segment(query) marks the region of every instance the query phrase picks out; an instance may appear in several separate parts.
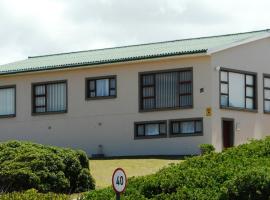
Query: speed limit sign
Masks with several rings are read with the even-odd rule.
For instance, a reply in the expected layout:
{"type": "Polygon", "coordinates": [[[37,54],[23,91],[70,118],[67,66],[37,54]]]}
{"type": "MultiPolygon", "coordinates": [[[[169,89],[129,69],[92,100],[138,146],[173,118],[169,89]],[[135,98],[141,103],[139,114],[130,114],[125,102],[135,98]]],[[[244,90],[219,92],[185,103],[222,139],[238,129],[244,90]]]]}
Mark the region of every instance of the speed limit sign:
{"type": "Polygon", "coordinates": [[[127,183],[127,178],[125,173],[123,169],[121,168],[117,168],[114,172],[112,178],[112,182],[113,188],[119,198],[120,198],[120,193],[123,193],[125,191],[127,183]]]}

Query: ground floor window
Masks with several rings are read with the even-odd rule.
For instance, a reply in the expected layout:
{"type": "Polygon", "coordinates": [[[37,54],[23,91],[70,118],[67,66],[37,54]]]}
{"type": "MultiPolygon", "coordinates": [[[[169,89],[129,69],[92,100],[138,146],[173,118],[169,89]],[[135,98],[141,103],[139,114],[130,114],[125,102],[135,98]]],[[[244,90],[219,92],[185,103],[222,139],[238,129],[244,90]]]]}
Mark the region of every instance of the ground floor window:
{"type": "Polygon", "coordinates": [[[149,121],[145,122],[136,122],[135,125],[135,138],[145,138],[162,137],[166,137],[167,133],[167,125],[166,121],[149,121]]]}
{"type": "Polygon", "coordinates": [[[15,107],[16,109],[15,102],[15,86],[3,86],[5,87],[0,87],[0,117],[6,117],[11,116],[9,117],[15,116],[15,107]]]}
{"type": "Polygon", "coordinates": [[[170,135],[188,136],[189,135],[202,135],[203,133],[203,122],[202,118],[197,118],[199,119],[182,119],[170,120],[170,135]]]}

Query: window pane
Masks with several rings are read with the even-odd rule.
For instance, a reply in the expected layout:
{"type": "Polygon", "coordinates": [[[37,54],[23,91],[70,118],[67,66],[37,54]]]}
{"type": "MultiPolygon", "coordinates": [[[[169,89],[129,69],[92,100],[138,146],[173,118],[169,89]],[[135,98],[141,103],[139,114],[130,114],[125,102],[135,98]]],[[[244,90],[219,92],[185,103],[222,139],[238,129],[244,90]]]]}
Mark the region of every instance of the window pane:
{"type": "Polygon", "coordinates": [[[266,99],[270,99],[270,90],[266,89],[264,91],[264,98],[266,99]]]}
{"type": "Polygon", "coordinates": [[[251,75],[246,75],[246,84],[249,85],[253,85],[254,83],[253,78],[255,78],[251,75]]]}
{"type": "Polygon", "coordinates": [[[5,89],[0,89],[0,115],[10,115],[15,114],[15,89],[13,88],[3,88],[5,89]]]}
{"type": "Polygon", "coordinates": [[[228,82],[228,76],[227,78],[228,72],[221,71],[221,81],[228,82]]]}
{"type": "Polygon", "coordinates": [[[192,84],[188,83],[184,84],[180,84],[180,94],[183,94],[192,93],[192,84]]]}
{"type": "Polygon", "coordinates": [[[47,85],[47,111],[50,112],[61,111],[65,111],[66,109],[66,83],[56,83],[58,84],[53,84],[47,85]]]}
{"type": "Polygon", "coordinates": [[[265,111],[266,111],[270,112],[270,101],[265,101],[265,109],[264,107],[265,111]]]}
{"type": "Polygon", "coordinates": [[[177,100],[178,92],[177,88],[178,84],[178,73],[174,72],[170,73],[166,73],[158,74],[156,76],[156,108],[166,108],[177,107],[178,105],[177,100]]]}
{"type": "Polygon", "coordinates": [[[196,132],[202,132],[202,121],[196,121],[195,124],[196,128],[196,132]]]}
{"type": "Polygon", "coordinates": [[[159,123],[159,128],[160,134],[166,134],[166,124],[162,123],[160,125],[159,123]]]}
{"type": "Polygon", "coordinates": [[[115,78],[111,78],[110,81],[110,86],[111,90],[113,87],[115,90],[116,86],[116,83],[115,78]]]}
{"type": "Polygon", "coordinates": [[[35,112],[38,113],[46,112],[46,111],[45,107],[39,107],[35,109],[35,112]]]}
{"type": "Polygon", "coordinates": [[[192,79],[192,72],[190,71],[186,71],[182,72],[179,72],[180,76],[179,74],[180,78],[180,81],[191,81],[192,79]]]}
{"type": "Polygon", "coordinates": [[[154,75],[143,75],[142,79],[144,80],[142,81],[144,86],[151,85],[155,84],[154,83],[154,75]]]}
{"type": "Polygon", "coordinates": [[[179,123],[177,122],[173,122],[172,125],[172,132],[175,133],[179,133],[180,132],[179,129],[179,123]]]}
{"type": "Polygon", "coordinates": [[[144,125],[138,125],[137,128],[137,135],[140,136],[144,136],[144,125]]]}
{"type": "Polygon", "coordinates": [[[194,122],[192,121],[188,121],[190,122],[181,122],[180,126],[181,128],[181,133],[194,133],[195,131],[194,122]]]}
{"type": "Polygon", "coordinates": [[[244,108],[245,104],[245,84],[244,80],[245,75],[243,74],[229,72],[229,106],[234,107],[244,108]]]}
{"type": "Polygon", "coordinates": [[[246,87],[246,96],[251,97],[253,97],[254,96],[253,89],[252,87],[246,87]]]}
{"type": "Polygon", "coordinates": [[[223,84],[222,82],[221,87],[221,93],[228,94],[228,84],[223,84]]]}
{"type": "Polygon", "coordinates": [[[90,92],[90,97],[95,97],[95,95],[96,97],[95,92],[90,92]]]}
{"type": "Polygon", "coordinates": [[[45,104],[46,98],[44,97],[36,97],[35,100],[35,106],[45,106],[45,104]]]}
{"type": "Polygon", "coordinates": [[[35,86],[35,95],[45,95],[45,85],[41,85],[39,86],[35,86]]]}
{"type": "Polygon", "coordinates": [[[153,99],[144,99],[143,102],[143,108],[146,109],[151,109],[155,108],[155,100],[153,99]]]}
{"type": "Polygon", "coordinates": [[[116,90],[115,89],[111,89],[110,92],[110,96],[115,96],[116,94],[116,90]]]}
{"type": "Polygon", "coordinates": [[[100,80],[96,80],[96,96],[101,97],[105,96],[109,96],[109,79],[102,79],[100,80]]]}
{"type": "Polygon", "coordinates": [[[90,82],[89,80],[89,84],[90,90],[95,90],[95,80],[91,80],[90,82]]]}
{"type": "Polygon", "coordinates": [[[221,95],[221,106],[228,106],[228,96],[226,95],[221,95]]]}
{"type": "Polygon", "coordinates": [[[145,87],[147,88],[143,88],[143,97],[151,97],[152,96],[153,98],[154,94],[154,87],[145,87]]]}
{"type": "Polygon", "coordinates": [[[253,104],[254,106],[253,101],[253,99],[247,98],[246,101],[246,108],[249,109],[253,109],[254,108],[253,104]]]}
{"type": "Polygon", "coordinates": [[[264,78],[264,87],[266,87],[270,88],[270,78],[264,78]]]}
{"type": "Polygon", "coordinates": [[[192,104],[192,96],[191,95],[188,95],[184,96],[180,96],[180,107],[185,107],[193,105],[192,104]]]}
{"type": "Polygon", "coordinates": [[[154,135],[159,135],[159,124],[145,124],[145,135],[151,136],[154,135]]]}

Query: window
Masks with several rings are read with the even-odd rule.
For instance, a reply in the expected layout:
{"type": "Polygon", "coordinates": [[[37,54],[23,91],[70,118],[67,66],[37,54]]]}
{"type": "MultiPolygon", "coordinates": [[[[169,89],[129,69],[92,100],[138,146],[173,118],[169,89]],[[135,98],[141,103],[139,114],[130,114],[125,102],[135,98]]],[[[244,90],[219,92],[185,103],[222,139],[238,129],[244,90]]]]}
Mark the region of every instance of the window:
{"type": "Polygon", "coordinates": [[[220,106],[223,108],[235,108],[252,110],[256,109],[256,75],[252,73],[233,71],[225,70],[223,68],[220,72],[220,106]]]}
{"type": "Polygon", "coordinates": [[[264,84],[264,112],[269,113],[270,113],[270,76],[264,75],[263,86],[264,84]]]}
{"type": "Polygon", "coordinates": [[[86,99],[94,99],[111,98],[115,98],[116,96],[116,76],[111,76],[107,77],[103,77],[91,78],[86,79],[86,99]]]}
{"type": "Polygon", "coordinates": [[[188,108],[192,107],[193,100],[192,97],[192,71],[193,70],[190,69],[180,70],[152,73],[144,73],[140,74],[140,111],[147,111],[164,109],[177,108],[188,108]]]}
{"type": "Polygon", "coordinates": [[[40,113],[60,113],[67,112],[67,82],[65,81],[59,81],[55,82],[41,83],[33,84],[33,113],[37,114],[40,113]]]}
{"type": "Polygon", "coordinates": [[[157,137],[166,137],[167,131],[166,121],[152,121],[150,122],[139,122],[135,123],[135,138],[139,138],[141,137],[145,138],[150,137],[150,138],[157,137]]]}
{"type": "Polygon", "coordinates": [[[197,118],[199,119],[184,119],[174,120],[170,120],[170,131],[171,135],[187,136],[190,135],[202,135],[203,133],[203,122],[202,118],[197,118]]]}
{"type": "Polygon", "coordinates": [[[16,91],[15,86],[3,86],[5,87],[0,87],[0,117],[15,117],[16,113],[16,108],[15,104],[16,104],[15,96],[16,91]]]}

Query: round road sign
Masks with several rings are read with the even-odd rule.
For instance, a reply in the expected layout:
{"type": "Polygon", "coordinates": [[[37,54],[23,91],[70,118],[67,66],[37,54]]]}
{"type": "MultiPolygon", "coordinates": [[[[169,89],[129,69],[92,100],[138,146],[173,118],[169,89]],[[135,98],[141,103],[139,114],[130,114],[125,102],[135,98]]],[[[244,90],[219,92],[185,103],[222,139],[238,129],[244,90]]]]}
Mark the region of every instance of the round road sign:
{"type": "Polygon", "coordinates": [[[121,193],[125,191],[127,182],[127,178],[125,173],[123,169],[121,168],[117,168],[114,172],[112,177],[112,181],[113,189],[114,189],[116,193],[121,193]]]}

